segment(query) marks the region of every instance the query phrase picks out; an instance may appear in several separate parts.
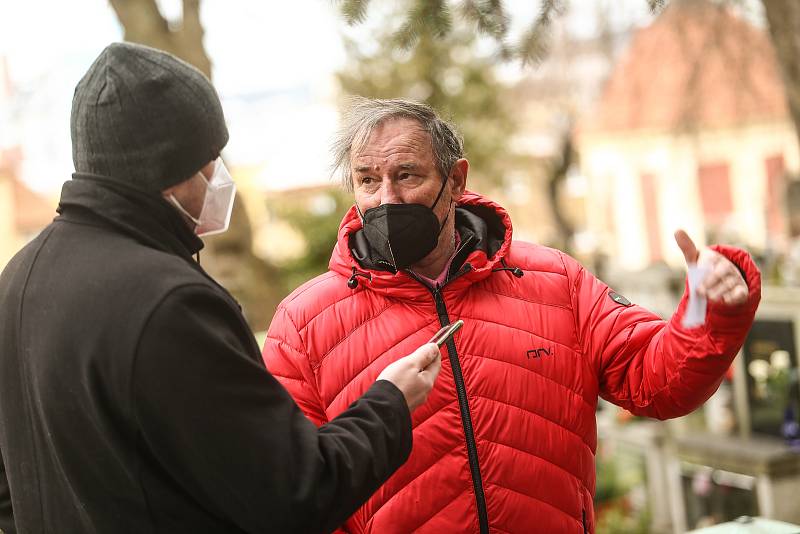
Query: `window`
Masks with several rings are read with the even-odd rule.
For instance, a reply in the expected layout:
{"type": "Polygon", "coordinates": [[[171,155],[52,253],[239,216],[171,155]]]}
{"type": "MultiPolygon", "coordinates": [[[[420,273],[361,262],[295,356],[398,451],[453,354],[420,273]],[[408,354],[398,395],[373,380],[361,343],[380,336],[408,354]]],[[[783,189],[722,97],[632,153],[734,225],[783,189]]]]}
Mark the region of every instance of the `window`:
{"type": "Polygon", "coordinates": [[[707,224],[716,225],[723,223],[733,210],[733,205],[729,175],[729,165],[725,162],[710,164],[701,164],[698,169],[698,178],[702,209],[707,224]]]}

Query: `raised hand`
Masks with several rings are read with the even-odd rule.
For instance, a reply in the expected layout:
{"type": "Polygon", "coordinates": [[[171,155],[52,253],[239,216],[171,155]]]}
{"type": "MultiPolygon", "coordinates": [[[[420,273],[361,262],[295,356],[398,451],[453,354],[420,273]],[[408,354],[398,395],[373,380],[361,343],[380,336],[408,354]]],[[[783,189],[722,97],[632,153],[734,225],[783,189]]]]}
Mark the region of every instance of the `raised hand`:
{"type": "Polygon", "coordinates": [[[749,294],[748,287],[738,268],[724,256],[709,248],[704,248],[699,251],[692,240],[685,231],[679,230],[674,234],[676,242],[681,250],[688,265],[695,264],[708,268],[708,273],[697,288],[697,294],[704,297],[713,302],[722,302],[728,305],[738,305],[746,302],[749,294]]]}
{"type": "Polygon", "coordinates": [[[410,410],[412,411],[425,402],[429,393],[433,386],[441,368],[441,354],[437,344],[427,343],[419,348],[411,354],[400,359],[388,365],[380,374],[377,379],[388,380],[398,387],[404,395],[410,410]]]}

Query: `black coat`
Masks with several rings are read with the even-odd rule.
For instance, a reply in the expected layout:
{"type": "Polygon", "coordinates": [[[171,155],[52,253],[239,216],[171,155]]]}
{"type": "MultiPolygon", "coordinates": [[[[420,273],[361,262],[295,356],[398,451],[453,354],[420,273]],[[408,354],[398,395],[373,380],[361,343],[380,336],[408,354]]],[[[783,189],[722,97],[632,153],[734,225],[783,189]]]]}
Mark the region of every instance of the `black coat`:
{"type": "Polygon", "coordinates": [[[12,259],[0,278],[0,527],[11,533],[139,533],[313,532],[333,530],[406,460],[411,448],[410,416],[401,392],[389,382],[379,381],[344,414],[319,429],[306,419],[281,385],[265,369],[257,346],[236,302],[191,259],[202,245],[168,203],[121,186],[85,177],[65,182],[59,209],[60,216],[12,259]]]}

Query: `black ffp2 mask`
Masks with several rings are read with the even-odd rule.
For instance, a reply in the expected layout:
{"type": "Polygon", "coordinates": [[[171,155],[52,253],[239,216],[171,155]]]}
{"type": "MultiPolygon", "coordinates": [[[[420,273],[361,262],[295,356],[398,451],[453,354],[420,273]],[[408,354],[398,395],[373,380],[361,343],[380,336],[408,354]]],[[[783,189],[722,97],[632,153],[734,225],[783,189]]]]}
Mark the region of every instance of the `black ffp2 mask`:
{"type": "Polygon", "coordinates": [[[385,204],[366,210],[362,215],[364,236],[372,249],[397,271],[404,269],[424,258],[436,248],[439,237],[449,214],[441,224],[433,211],[443,193],[447,180],[445,179],[431,208],[421,204],[385,204]]]}

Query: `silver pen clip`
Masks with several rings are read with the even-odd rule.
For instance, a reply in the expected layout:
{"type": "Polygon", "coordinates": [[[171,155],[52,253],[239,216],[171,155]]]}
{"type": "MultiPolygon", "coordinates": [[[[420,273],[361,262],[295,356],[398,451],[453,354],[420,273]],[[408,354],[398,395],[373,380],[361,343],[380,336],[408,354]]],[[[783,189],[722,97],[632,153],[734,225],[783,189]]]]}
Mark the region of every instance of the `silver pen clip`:
{"type": "Polygon", "coordinates": [[[463,320],[458,320],[450,324],[443,327],[430,339],[429,343],[435,343],[439,348],[453,335],[463,326],[464,322],[463,320]]]}

